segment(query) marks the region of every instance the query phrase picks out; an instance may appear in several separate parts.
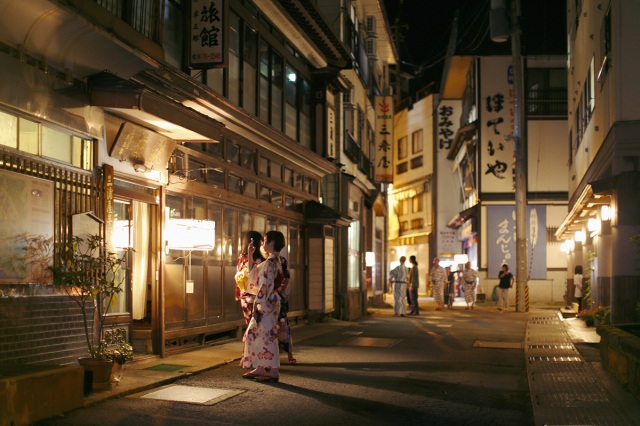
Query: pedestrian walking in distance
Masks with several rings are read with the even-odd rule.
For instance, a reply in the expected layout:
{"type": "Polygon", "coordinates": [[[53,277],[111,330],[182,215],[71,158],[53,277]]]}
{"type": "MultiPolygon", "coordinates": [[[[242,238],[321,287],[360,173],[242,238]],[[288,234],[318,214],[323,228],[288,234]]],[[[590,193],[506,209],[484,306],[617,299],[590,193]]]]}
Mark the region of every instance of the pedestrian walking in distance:
{"type": "Polygon", "coordinates": [[[393,285],[394,295],[394,316],[400,316],[404,317],[406,312],[406,298],[408,274],[408,270],[405,264],[406,260],[406,256],[401,256],[399,260],[400,264],[390,271],[389,285],[393,285]]]}
{"type": "Polygon", "coordinates": [[[429,279],[433,287],[433,293],[436,304],[436,310],[440,311],[444,309],[444,290],[447,279],[445,269],[440,266],[439,262],[439,258],[433,258],[433,265],[429,275],[429,279]]]}
{"type": "Polygon", "coordinates": [[[419,315],[418,293],[419,287],[419,275],[418,264],[416,256],[410,256],[410,264],[412,265],[409,271],[409,277],[408,282],[410,298],[410,303],[411,309],[408,315],[419,315]]]}
{"type": "Polygon", "coordinates": [[[468,261],[465,265],[465,269],[462,274],[464,285],[465,301],[467,305],[466,310],[473,310],[475,307],[475,292],[477,284],[477,271],[471,268],[471,262],[468,261]]]}

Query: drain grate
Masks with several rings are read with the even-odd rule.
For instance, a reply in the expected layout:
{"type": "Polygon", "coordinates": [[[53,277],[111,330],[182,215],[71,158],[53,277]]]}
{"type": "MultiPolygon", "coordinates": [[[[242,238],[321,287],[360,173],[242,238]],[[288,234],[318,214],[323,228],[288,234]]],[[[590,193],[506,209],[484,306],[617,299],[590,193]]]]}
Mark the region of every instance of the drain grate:
{"type": "Polygon", "coordinates": [[[501,342],[479,341],[475,341],[473,347],[484,348],[500,348],[515,349],[519,349],[524,347],[524,342],[501,342]]]}
{"type": "Polygon", "coordinates": [[[582,362],[581,357],[577,356],[529,356],[529,362],[582,362]]]}
{"type": "Polygon", "coordinates": [[[531,344],[527,346],[529,349],[545,349],[566,350],[573,350],[573,346],[571,345],[550,345],[552,344],[546,345],[535,344],[531,344]]]}

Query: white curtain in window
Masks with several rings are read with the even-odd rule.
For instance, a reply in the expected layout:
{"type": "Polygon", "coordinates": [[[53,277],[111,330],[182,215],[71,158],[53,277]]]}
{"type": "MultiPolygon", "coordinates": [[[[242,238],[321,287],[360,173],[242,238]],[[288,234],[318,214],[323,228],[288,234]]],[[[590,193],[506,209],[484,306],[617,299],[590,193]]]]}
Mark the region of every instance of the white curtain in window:
{"type": "Polygon", "coordinates": [[[132,206],[133,226],[133,249],[134,247],[132,266],[132,316],[134,320],[139,320],[145,317],[147,294],[149,259],[149,239],[150,235],[149,222],[149,206],[145,203],[134,201],[132,206]]]}

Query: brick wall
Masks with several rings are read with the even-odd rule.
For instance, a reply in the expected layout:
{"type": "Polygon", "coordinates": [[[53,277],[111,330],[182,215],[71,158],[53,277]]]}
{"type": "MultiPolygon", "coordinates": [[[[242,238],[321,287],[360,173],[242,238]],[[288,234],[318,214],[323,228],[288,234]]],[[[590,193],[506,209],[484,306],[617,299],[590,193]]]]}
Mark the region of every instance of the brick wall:
{"type": "Polygon", "coordinates": [[[77,363],[77,358],[86,355],[86,343],[81,312],[77,304],[66,296],[34,296],[30,297],[18,297],[0,298],[0,364],[54,364],[61,365],[77,363]]]}

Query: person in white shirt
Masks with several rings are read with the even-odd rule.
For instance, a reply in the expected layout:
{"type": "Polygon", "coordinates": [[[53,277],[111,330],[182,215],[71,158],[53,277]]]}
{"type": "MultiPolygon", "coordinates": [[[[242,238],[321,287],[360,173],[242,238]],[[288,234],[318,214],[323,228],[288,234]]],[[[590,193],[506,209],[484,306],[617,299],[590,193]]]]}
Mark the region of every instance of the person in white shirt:
{"type": "Polygon", "coordinates": [[[389,284],[393,285],[394,295],[394,316],[405,316],[407,303],[406,298],[406,294],[408,275],[408,270],[405,265],[406,257],[402,256],[399,260],[400,264],[390,272],[389,284]]]}

